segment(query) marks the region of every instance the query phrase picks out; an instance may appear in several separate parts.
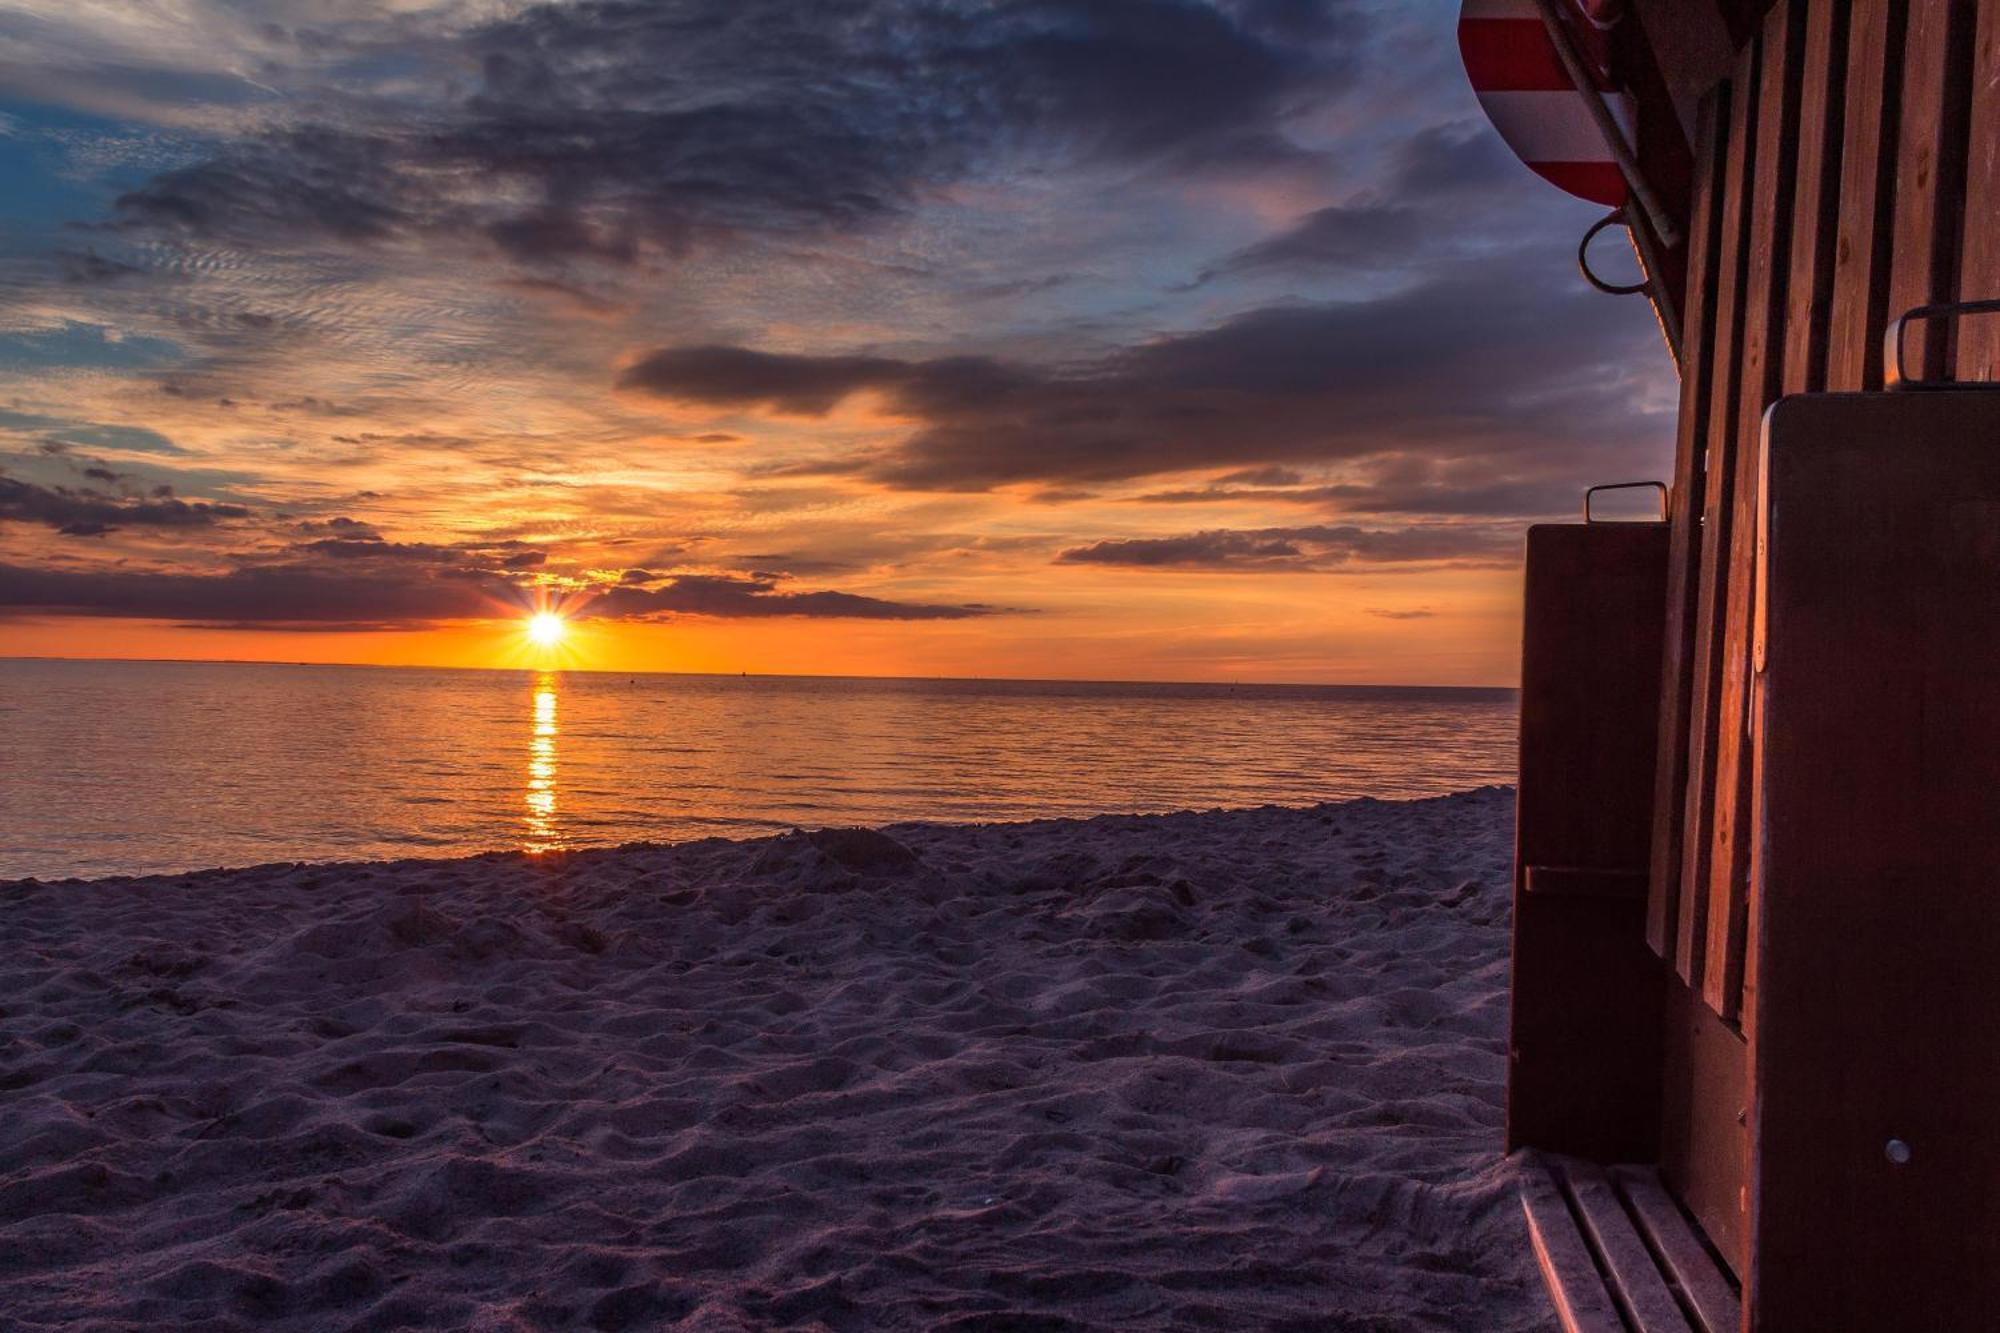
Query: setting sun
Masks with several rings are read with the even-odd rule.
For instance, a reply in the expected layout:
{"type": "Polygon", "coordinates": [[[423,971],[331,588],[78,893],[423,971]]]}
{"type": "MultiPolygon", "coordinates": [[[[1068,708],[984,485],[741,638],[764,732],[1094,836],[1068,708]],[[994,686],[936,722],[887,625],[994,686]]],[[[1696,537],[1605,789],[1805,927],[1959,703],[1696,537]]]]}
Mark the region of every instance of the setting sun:
{"type": "Polygon", "coordinates": [[[527,623],[527,634],[536,645],[547,648],[556,646],[564,639],[567,628],[566,623],[560,615],[552,612],[539,612],[530,617],[527,623]]]}

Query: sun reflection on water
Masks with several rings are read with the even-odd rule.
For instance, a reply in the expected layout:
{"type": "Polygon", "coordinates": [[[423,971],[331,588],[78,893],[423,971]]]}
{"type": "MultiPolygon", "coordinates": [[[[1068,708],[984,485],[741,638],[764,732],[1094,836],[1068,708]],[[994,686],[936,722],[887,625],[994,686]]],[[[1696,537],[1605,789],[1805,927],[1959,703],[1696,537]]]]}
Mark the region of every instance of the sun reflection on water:
{"type": "Polygon", "coordinates": [[[538,674],[535,681],[526,788],[524,795],[524,851],[537,854],[559,849],[563,844],[557,825],[557,762],[558,712],[557,675],[550,672],[538,674]]]}

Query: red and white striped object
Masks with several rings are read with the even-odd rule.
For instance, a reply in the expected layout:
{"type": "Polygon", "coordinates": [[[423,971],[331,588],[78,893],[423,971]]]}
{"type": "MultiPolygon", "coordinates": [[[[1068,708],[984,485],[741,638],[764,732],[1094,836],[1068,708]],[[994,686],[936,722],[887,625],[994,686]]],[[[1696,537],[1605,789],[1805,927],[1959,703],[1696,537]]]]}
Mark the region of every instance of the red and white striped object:
{"type": "MultiPolygon", "coordinates": [[[[1628,199],[1628,185],[1583,94],[1574,86],[1552,41],[1537,0],[1464,0],[1458,31],[1461,52],[1470,81],[1485,112],[1511,150],[1538,175],[1571,194],[1610,207],[1622,206],[1628,199]]],[[[1633,100],[1610,81],[1608,46],[1600,23],[1615,18],[1618,7],[1602,0],[1581,0],[1585,20],[1568,25],[1572,43],[1630,144],[1633,140],[1633,100]]],[[[1558,0],[1567,9],[1579,0],[1558,0]]]]}

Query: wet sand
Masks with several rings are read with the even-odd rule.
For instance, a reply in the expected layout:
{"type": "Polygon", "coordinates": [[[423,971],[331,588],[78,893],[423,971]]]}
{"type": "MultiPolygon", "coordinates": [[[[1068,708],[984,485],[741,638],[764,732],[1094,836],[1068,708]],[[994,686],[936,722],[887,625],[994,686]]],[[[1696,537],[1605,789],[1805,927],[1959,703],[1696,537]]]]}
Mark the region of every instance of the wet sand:
{"type": "Polygon", "coordinates": [[[1552,1327],[1499,1150],[1512,794],[1487,789],[1435,800],[967,827],[924,826],[545,855],[253,869],[142,879],[0,886],[0,1308],[19,1327],[559,1328],[1537,1330],[1552,1327]]]}

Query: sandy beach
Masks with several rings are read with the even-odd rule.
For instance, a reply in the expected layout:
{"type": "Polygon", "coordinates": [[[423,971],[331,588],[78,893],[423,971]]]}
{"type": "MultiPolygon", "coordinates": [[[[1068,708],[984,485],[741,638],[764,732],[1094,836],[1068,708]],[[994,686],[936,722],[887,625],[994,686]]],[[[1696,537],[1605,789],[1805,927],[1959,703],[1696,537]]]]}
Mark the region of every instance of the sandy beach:
{"type": "Polygon", "coordinates": [[[1532,1330],[1551,1327],[1500,1147],[1512,794],[1492,788],[1434,800],[966,827],[925,825],[559,854],[235,870],[142,879],[0,885],[0,1320],[20,1328],[563,1328],[1532,1330]]]}

